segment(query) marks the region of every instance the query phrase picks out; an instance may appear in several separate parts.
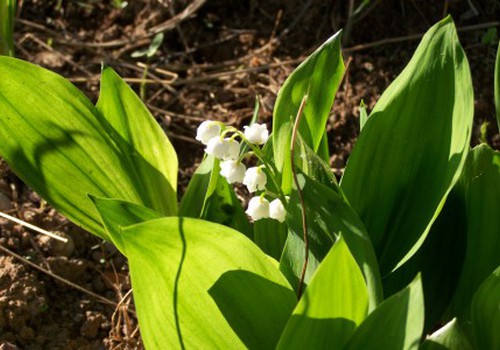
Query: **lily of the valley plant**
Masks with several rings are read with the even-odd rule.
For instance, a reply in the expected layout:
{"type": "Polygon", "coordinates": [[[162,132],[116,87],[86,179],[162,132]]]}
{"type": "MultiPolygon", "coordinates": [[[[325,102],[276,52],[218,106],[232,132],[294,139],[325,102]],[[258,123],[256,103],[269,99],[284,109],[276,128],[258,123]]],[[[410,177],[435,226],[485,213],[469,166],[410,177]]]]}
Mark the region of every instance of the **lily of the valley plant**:
{"type": "MultiPolygon", "coordinates": [[[[339,33],[330,38],[294,71],[279,91],[274,110],[271,133],[258,120],[258,107],[252,122],[241,130],[216,121],[206,121],[198,127],[196,139],[204,145],[206,154],[179,204],[177,200],[177,154],[161,128],[133,91],[109,66],[102,70],[100,98],[95,106],[68,81],[49,71],[17,59],[0,56],[0,153],[17,175],[68,218],[90,232],[113,243],[128,258],[136,309],[146,349],[425,349],[500,349],[500,153],[483,144],[470,150],[474,100],[469,66],[452,21],[449,17],[429,29],[405,69],[386,90],[370,113],[361,105],[360,133],[339,184],[328,165],[329,153],[325,126],[344,72],[339,33]],[[232,186],[243,183],[250,198],[245,211],[232,186]]],[[[495,75],[495,95],[500,116],[499,61],[495,75]]]]}

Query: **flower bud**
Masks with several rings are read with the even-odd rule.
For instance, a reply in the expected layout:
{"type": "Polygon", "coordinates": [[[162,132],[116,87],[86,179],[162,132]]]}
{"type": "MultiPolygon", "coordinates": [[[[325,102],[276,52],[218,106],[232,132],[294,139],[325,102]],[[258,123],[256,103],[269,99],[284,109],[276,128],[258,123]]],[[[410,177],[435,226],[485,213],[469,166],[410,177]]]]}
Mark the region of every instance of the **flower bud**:
{"type": "Polygon", "coordinates": [[[267,177],[261,166],[257,167],[252,167],[247,170],[244,176],[243,184],[247,186],[249,192],[252,193],[258,190],[264,190],[267,181],[267,177]]]}
{"type": "Polygon", "coordinates": [[[246,210],[246,214],[250,216],[253,220],[259,220],[263,218],[268,218],[269,216],[269,204],[268,200],[260,196],[256,196],[256,197],[251,198],[249,202],[248,209],[246,210]]]}
{"type": "Polygon", "coordinates": [[[218,122],[210,121],[203,121],[199,126],[197,130],[196,140],[197,140],[206,145],[207,145],[210,140],[215,137],[220,135],[221,130],[221,126],[218,122]]]}
{"type": "Polygon", "coordinates": [[[255,123],[249,126],[244,126],[244,134],[246,138],[250,142],[254,144],[260,145],[265,144],[269,137],[269,133],[266,125],[264,124],[259,124],[255,123]]]}
{"type": "Polygon", "coordinates": [[[220,163],[220,169],[221,167],[220,174],[226,178],[229,183],[241,183],[244,177],[246,168],[242,163],[234,160],[227,160],[220,163]]]}
{"type": "Polygon", "coordinates": [[[286,211],[280,199],[276,199],[271,202],[269,206],[270,218],[274,219],[282,223],[285,221],[286,211]]]}

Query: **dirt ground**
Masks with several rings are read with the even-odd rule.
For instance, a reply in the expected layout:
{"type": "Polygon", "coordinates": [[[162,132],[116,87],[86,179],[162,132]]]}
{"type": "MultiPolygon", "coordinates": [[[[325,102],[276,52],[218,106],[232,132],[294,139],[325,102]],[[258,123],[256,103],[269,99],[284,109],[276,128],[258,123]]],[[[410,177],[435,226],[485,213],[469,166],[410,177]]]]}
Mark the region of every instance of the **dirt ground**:
{"type": "MultiPolygon", "coordinates": [[[[261,100],[260,120],[269,123],[277,91],[287,76],[303,58],[337,30],[344,28],[345,60],[350,62],[328,123],[332,169],[340,175],[359,131],[358,107],[362,98],[371,109],[382,92],[407,63],[416,47],[420,35],[447,13],[451,13],[459,29],[459,35],[470,62],[475,91],[476,119],[472,143],[477,144],[483,135],[495,149],[500,149],[500,137],[496,126],[493,99],[493,74],[500,16],[500,1],[441,0],[437,1],[368,1],[367,7],[359,8],[360,1],[262,1],[180,0],[100,1],[96,0],[72,1],[21,0],[15,34],[17,56],[53,70],[70,79],[95,102],[97,97],[99,73],[102,61],[111,66],[138,91],[146,59],[130,57],[134,51],[148,47],[155,33],[163,31],[165,38],[157,53],[149,59],[149,73],[144,97],[150,109],[180,152],[180,171],[179,192],[183,191],[202,154],[203,148],[194,141],[196,126],[205,119],[220,119],[239,128],[251,119],[256,94],[261,100]],[[483,123],[489,123],[485,131],[481,132],[483,123]]],[[[0,210],[46,229],[59,232],[71,241],[66,246],[33,233],[12,222],[0,219],[0,349],[131,349],[142,348],[131,297],[126,259],[111,246],[81,230],[56,212],[16,177],[0,159],[0,210]]]]}

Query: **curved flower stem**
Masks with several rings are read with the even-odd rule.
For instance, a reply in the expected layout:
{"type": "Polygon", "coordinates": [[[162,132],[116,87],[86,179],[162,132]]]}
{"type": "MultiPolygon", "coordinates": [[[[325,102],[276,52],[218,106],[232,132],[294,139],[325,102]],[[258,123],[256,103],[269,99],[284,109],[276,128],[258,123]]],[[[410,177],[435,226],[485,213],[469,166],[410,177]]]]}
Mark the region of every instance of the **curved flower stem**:
{"type": "MultiPolygon", "coordinates": [[[[286,197],[282,191],[281,187],[277,181],[277,177],[278,171],[274,164],[271,162],[266,161],[264,154],[261,148],[252,143],[245,137],[244,133],[233,127],[226,127],[228,128],[222,132],[223,137],[227,133],[232,132],[239,136],[243,142],[244,142],[251,148],[251,152],[260,160],[269,171],[271,176],[271,180],[272,180],[278,192],[278,195],[283,204],[286,204],[286,197]]],[[[235,135],[231,136],[234,137],[235,135]]]]}
{"type": "Polygon", "coordinates": [[[305,252],[304,261],[297,291],[299,300],[302,294],[305,276],[307,268],[309,257],[309,248],[307,232],[307,225],[305,205],[301,188],[300,187],[295,169],[295,163],[294,159],[295,153],[295,143],[297,135],[299,125],[306,103],[307,99],[307,95],[305,95],[302,100],[298,110],[297,114],[293,128],[290,148],[291,156],[291,168],[294,182],[297,189],[298,194],[301,206],[302,225],[304,245],[305,245],[305,252]]]}

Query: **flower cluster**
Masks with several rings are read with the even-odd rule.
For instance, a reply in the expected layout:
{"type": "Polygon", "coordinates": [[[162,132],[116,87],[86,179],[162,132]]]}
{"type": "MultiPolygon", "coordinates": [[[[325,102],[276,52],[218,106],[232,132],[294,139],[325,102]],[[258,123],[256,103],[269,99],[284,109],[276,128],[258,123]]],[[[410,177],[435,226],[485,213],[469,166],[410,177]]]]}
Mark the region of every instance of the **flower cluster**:
{"type": "Polygon", "coordinates": [[[203,121],[197,129],[196,139],[206,146],[205,152],[221,160],[220,167],[220,173],[230,184],[239,183],[243,183],[247,188],[250,193],[262,192],[255,195],[250,201],[246,213],[254,220],[269,218],[284,222],[286,213],[284,205],[281,199],[277,198],[270,202],[265,196],[271,194],[266,190],[266,186],[268,178],[266,164],[248,168],[241,161],[249,155],[255,155],[262,161],[260,146],[264,145],[267,141],[269,137],[269,132],[265,124],[259,124],[255,123],[249,126],[245,126],[243,132],[231,127],[227,127],[223,123],[214,121],[203,121]],[[241,155],[241,144],[235,139],[238,138],[249,146],[252,152],[241,155]]]}

